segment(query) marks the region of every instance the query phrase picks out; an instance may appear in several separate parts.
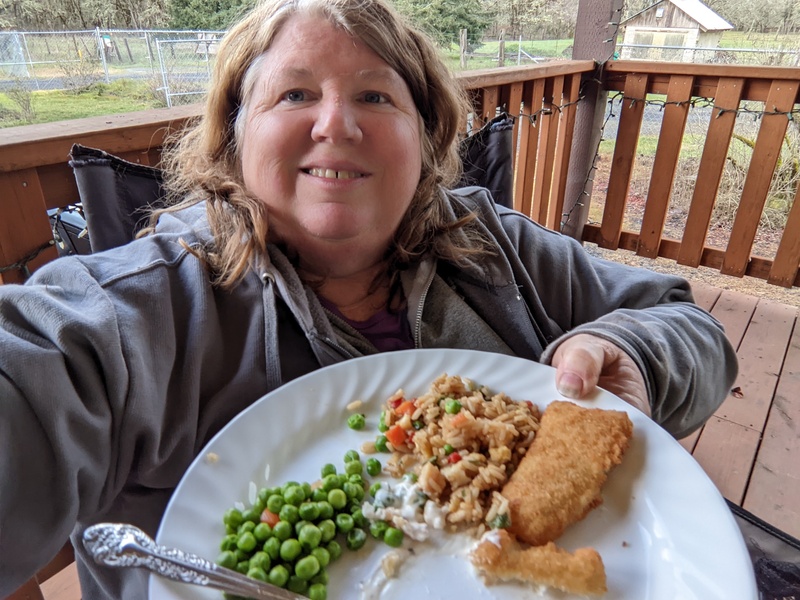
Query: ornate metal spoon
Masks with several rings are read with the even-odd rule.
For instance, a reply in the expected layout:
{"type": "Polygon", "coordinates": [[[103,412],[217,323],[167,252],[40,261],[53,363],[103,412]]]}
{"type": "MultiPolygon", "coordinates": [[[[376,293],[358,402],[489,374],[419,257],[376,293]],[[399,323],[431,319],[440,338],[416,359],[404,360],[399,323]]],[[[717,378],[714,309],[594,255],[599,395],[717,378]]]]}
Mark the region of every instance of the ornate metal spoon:
{"type": "Polygon", "coordinates": [[[86,529],[83,536],[84,547],[98,564],[116,567],[138,567],[145,568],[161,576],[179,582],[203,586],[240,596],[252,598],[265,598],[281,600],[305,600],[302,596],[264,582],[257,581],[198,556],[178,549],[159,546],[139,528],[128,524],[100,523],[86,529]]]}

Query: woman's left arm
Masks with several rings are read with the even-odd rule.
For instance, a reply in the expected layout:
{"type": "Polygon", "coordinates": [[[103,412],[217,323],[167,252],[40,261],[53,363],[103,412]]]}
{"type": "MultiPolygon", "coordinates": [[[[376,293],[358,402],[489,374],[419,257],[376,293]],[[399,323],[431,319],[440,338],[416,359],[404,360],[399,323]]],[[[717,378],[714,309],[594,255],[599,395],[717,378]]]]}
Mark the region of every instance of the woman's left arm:
{"type": "Polygon", "coordinates": [[[536,321],[540,323],[550,339],[540,360],[557,367],[562,390],[585,396],[597,385],[614,392],[643,409],[676,437],[683,437],[703,424],[726,397],[737,374],[737,357],[719,322],[694,303],[689,284],[681,278],[594,258],[575,240],[543,228],[519,214],[501,213],[503,227],[509,235],[523,268],[521,289],[536,321]]]}

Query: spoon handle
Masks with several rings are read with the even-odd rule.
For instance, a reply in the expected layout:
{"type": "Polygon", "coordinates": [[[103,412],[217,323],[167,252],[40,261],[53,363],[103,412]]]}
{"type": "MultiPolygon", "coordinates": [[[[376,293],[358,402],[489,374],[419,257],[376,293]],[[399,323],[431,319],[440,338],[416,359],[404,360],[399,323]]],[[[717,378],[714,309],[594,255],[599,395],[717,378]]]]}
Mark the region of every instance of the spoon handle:
{"type": "Polygon", "coordinates": [[[114,567],[136,567],[145,568],[163,577],[179,582],[203,586],[236,595],[252,598],[267,598],[279,600],[304,600],[300,596],[276,586],[247,577],[237,572],[220,566],[202,557],[174,548],[160,546],[139,528],[128,524],[100,523],[86,529],[83,536],[84,547],[98,564],[114,567]]]}

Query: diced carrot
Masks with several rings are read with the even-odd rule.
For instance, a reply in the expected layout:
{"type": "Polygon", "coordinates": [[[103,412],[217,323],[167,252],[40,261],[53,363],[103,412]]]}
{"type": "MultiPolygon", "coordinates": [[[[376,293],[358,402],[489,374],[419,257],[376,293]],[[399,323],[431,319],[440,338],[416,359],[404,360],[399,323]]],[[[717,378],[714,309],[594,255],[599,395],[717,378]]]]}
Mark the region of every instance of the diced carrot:
{"type": "Polygon", "coordinates": [[[260,518],[261,522],[267,523],[271,528],[280,521],[280,516],[272,512],[265,508],[262,513],[260,518]]]}
{"type": "Polygon", "coordinates": [[[452,417],[451,423],[453,427],[461,427],[465,425],[468,419],[465,413],[467,411],[462,411],[452,417]]]}
{"type": "Polygon", "coordinates": [[[406,432],[403,428],[398,425],[393,425],[389,430],[384,433],[388,441],[396,448],[398,448],[406,442],[407,436],[406,432]]]}
{"type": "Polygon", "coordinates": [[[416,409],[415,403],[412,401],[404,401],[395,408],[395,413],[399,415],[413,414],[416,409]]]}

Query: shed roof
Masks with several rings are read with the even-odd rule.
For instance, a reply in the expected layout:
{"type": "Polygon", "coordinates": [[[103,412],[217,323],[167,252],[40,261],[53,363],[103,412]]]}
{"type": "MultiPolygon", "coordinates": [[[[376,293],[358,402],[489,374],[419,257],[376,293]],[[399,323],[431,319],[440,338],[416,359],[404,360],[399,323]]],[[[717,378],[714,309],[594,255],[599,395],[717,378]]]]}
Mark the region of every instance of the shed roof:
{"type": "Polygon", "coordinates": [[[623,24],[629,21],[638,15],[651,10],[655,7],[664,2],[670,2],[698,23],[703,31],[710,31],[731,30],[735,27],[727,21],[709,7],[699,0],[659,0],[653,4],[625,20],[623,24]]]}

